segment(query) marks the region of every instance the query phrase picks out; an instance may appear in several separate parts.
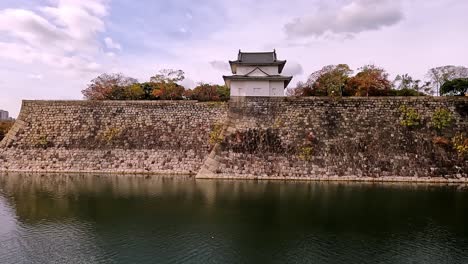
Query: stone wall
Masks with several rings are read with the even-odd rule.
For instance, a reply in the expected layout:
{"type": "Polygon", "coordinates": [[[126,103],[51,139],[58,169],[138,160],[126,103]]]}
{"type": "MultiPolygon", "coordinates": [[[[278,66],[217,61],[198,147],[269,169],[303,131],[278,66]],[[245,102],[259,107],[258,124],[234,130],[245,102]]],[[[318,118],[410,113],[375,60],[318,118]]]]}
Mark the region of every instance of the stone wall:
{"type": "Polygon", "coordinates": [[[320,179],[358,179],[415,180],[427,177],[468,180],[468,166],[467,155],[456,151],[453,145],[453,138],[468,137],[468,97],[418,97],[336,98],[279,98],[246,98],[234,98],[228,103],[200,103],[192,101],[24,101],[18,121],[0,144],[0,171],[109,172],[182,174],[197,173],[197,178],[320,179]],[[440,108],[448,111],[452,121],[445,129],[434,128],[433,116],[440,108]],[[408,126],[408,118],[415,116],[419,118],[414,126],[408,126]]]}
{"type": "Polygon", "coordinates": [[[387,179],[398,180],[399,176],[412,180],[423,177],[467,178],[468,174],[468,163],[466,153],[459,153],[453,148],[452,139],[463,134],[466,140],[468,129],[468,98],[464,97],[454,98],[413,97],[339,98],[316,98],[233,98],[230,103],[229,119],[221,141],[210,155],[197,176],[201,178],[256,178],[301,179],[310,177],[328,179],[387,179]],[[434,113],[444,108],[453,121],[444,129],[436,129],[433,120],[434,113]]]}
{"type": "Polygon", "coordinates": [[[226,103],[200,103],[193,101],[67,101],[24,101],[17,122],[0,145],[0,171],[62,171],[85,172],[99,171],[106,172],[119,172],[184,173],[196,173],[211,149],[210,143],[210,133],[216,123],[221,123],[226,119],[227,107],[226,103]]]}

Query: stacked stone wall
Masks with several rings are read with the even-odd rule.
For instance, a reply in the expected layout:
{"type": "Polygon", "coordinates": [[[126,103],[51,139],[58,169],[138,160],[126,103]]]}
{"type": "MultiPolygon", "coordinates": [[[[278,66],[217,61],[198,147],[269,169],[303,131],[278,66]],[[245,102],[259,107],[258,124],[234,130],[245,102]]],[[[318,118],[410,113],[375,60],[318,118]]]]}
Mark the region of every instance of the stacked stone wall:
{"type": "Polygon", "coordinates": [[[198,175],[199,178],[275,178],[302,179],[307,178],[340,179],[379,179],[401,177],[412,179],[427,177],[466,178],[468,174],[467,153],[459,153],[453,143],[454,136],[466,139],[468,128],[468,97],[444,97],[438,98],[426,97],[326,98],[239,98],[232,99],[230,106],[230,121],[227,125],[221,142],[210,155],[198,175]],[[452,121],[445,127],[438,130],[434,121],[435,112],[446,112],[452,121]]]}
{"type": "Polygon", "coordinates": [[[0,171],[74,171],[78,172],[89,171],[115,172],[188,173],[196,173],[211,149],[209,137],[214,125],[225,121],[227,110],[227,103],[200,103],[192,101],[48,101],[24,101],[19,118],[11,130],[0,144],[0,171]]]}
{"type": "Polygon", "coordinates": [[[351,98],[276,98],[258,97],[234,98],[228,103],[204,103],[186,101],[24,101],[20,115],[14,126],[0,144],[0,171],[71,172],[96,172],[185,174],[196,173],[199,178],[280,179],[352,179],[417,180],[429,177],[433,179],[468,179],[467,147],[464,153],[460,144],[468,142],[468,97],[401,97],[351,98]],[[444,128],[437,128],[433,118],[441,110],[450,116],[449,121],[444,128]]]}

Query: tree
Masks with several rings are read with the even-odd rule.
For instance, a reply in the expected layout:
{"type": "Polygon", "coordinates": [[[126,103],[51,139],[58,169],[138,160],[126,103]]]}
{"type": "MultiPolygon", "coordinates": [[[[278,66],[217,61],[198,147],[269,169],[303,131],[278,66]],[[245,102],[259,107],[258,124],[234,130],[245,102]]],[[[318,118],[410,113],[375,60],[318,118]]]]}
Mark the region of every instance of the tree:
{"type": "Polygon", "coordinates": [[[362,96],[375,96],[388,95],[392,87],[391,83],[388,79],[388,74],[385,70],[374,65],[366,65],[360,68],[359,67],[359,72],[353,77],[349,78],[344,89],[343,93],[347,95],[362,96]]]}
{"type": "Polygon", "coordinates": [[[217,91],[220,101],[228,101],[230,98],[230,89],[225,85],[217,85],[216,90],[217,88],[217,91]]]}
{"type": "Polygon", "coordinates": [[[288,88],[286,92],[287,95],[290,96],[311,96],[315,95],[313,93],[312,87],[308,86],[306,83],[299,81],[294,88],[288,88]]]}
{"type": "Polygon", "coordinates": [[[350,74],[354,73],[347,64],[339,64],[337,65],[331,65],[327,66],[322,69],[322,74],[318,76],[318,77],[312,87],[313,91],[318,94],[332,96],[339,96],[343,95],[343,91],[350,74]]]}
{"type": "Polygon", "coordinates": [[[426,75],[429,79],[432,87],[433,92],[440,96],[440,89],[445,82],[460,78],[468,78],[468,68],[461,66],[445,65],[447,66],[443,66],[432,68],[428,71],[426,75]]]}
{"type": "Polygon", "coordinates": [[[154,88],[152,92],[152,96],[156,99],[167,100],[178,100],[183,99],[183,95],[185,91],[184,87],[174,82],[168,82],[170,83],[163,82],[159,82],[161,83],[156,83],[154,84],[154,88]]]}
{"type": "Polygon", "coordinates": [[[308,94],[315,96],[325,96],[342,95],[343,89],[349,77],[353,72],[347,64],[340,64],[336,65],[328,65],[324,67],[318,71],[312,73],[309,77],[305,85],[301,83],[301,90],[303,95],[308,94]],[[310,86],[310,89],[306,88],[310,86]]]}
{"type": "Polygon", "coordinates": [[[399,96],[415,96],[422,95],[426,93],[429,93],[431,89],[430,84],[430,82],[425,82],[425,83],[421,85],[421,80],[415,80],[408,74],[405,74],[401,75],[397,75],[393,83],[394,88],[396,89],[395,94],[399,96]]]}
{"type": "Polygon", "coordinates": [[[86,89],[82,90],[82,95],[83,93],[85,99],[92,100],[121,100],[124,88],[133,84],[137,83],[137,80],[133,78],[127,77],[120,73],[114,74],[110,74],[104,73],[93,79],[86,89]]]}
{"type": "Polygon", "coordinates": [[[441,87],[440,91],[441,95],[448,95],[463,96],[467,94],[468,90],[468,78],[460,78],[449,81],[446,81],[441,87]]]}
{"type": "Polygon", "coordinates": [[[185,79],[184,72],[181,70],[165,69],[161,69],[159,73],[154,76],[150,77],[150,83],[145,84],[143,88],[146,95],[150,93],[149,97],[154,99],[171,100],[178,100],[183,99],[183,95],[185,91],[185,88],[177,83],[185,79]]]}
{"type": "Polygon", "coordinates": [[[159,71],[159,73],[154,76],[150,77],[150,82],[157,83],[163,82],[172,83],[170,82],[176,83],[184,80],[185,79],[185,75],[184,71],[180,70],[168,69],[163,69],[159,71]]]}
{"type": "Polygon", "coordinates": [[[136,84],[133,84],[124,88],[123,92],[123,96],[125,99],[126,100],[141,100],[145,99],[145,92],[142,86],[142,84],[138,83],[134,83],[136,84]]]}
{"type": "Polygon", "coordinates": [[[230,94],[230,89],[223,85],[217,85],[206,83],[200,82],[193,90],[189,90],[185,95],[191,99],[201,101],[225,101],[229,100],[230,94]]]}

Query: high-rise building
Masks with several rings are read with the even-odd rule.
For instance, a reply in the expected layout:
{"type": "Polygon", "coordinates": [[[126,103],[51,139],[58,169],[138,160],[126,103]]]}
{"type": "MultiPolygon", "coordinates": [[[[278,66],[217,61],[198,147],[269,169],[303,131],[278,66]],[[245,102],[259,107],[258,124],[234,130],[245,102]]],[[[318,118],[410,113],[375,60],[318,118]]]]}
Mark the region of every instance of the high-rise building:
{"type": "Polygon", "coordinates": [[[0,110],[0,120],[10,120],[9,116],[9,112],[8,111],[0,110]]]}

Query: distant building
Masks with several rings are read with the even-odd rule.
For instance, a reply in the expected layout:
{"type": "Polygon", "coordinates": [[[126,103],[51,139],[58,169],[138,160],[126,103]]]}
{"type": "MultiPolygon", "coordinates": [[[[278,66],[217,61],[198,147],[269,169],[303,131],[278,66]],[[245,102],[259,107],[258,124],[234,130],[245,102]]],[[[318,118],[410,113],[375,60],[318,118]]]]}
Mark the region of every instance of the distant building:
{"type": "Polygon", "coordinates": [[[0,110],[0,120],[10,120],[9,116],[9,112],[8,111],[0,110]]]}
{"type": "Polygon", "coordinates": [[[284,90],[290,82],[293,76],[283,76],[281,73],[286,63],[286,60],[278,60],[275,49],[273,52],[241,52],[239,49],[238,58],[234,61],[229,61],[233,75],[223,77],[226,84],[230,89],[231,96],[258,96],[273,97],[284,96],[284,90]]]}

